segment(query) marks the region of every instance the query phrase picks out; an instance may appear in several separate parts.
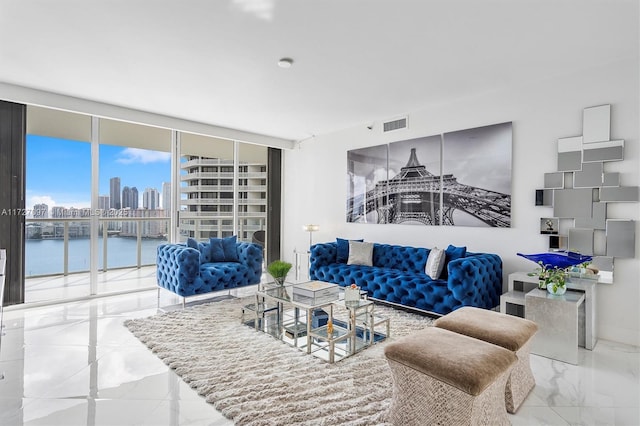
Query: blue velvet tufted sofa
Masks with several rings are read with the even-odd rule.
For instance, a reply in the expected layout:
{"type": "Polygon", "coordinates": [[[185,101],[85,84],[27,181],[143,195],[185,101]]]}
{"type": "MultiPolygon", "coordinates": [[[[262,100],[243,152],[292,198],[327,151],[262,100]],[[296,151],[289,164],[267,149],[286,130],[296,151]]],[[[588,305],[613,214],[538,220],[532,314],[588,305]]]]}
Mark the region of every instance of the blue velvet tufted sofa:
{"type": "Polygon", "coordinates": [[[181,244],[167,244],[159,245],[157,249],[157,280],[159,287],[164,288],[182,297],[186,297],[259,283],[262,272],[262,248],[257,244],[242,242],[236,242],[238,262],[213,262],[209,243],[197,243],[198,249],[181,244]]]}
{"type": "MultiPolygon", "coordinates": [[[[448,261],[439,279],[432,280],[425,272],[425,268],[430,249],[374,243],[372,259],[372,266],[349,265],[336,259],[337,249],[336,242],[315,244],[311,249],[310,279],[335,283],[344,286],[356,284],[372,298],[443,315],[464,306],[470,306],[491,309],[499,305],[499,298],[502,291],[502,260],[498,255],[486,253],[465,253],[462,257],[448,261]]],[[[450,245],[446,253],[451,253],[451,249],[450,245]]]]}

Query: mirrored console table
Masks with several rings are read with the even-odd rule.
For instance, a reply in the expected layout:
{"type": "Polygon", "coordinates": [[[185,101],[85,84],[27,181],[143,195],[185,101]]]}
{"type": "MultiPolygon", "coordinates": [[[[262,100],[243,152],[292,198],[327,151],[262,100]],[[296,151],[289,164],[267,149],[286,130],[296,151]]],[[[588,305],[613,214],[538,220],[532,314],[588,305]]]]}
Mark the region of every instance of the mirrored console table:
{"type": "Polygon", "coordinates": [[[553,295],[544,290],[536,288],[525,294],[526,313],[525,318],[538,324],[538,331],[532,340],[531,353],[566,362],[576,365],[578,364],[578,346],[586,346],[581,340],[585,337],[584,328],[584,316],[580,315],[581,309],[584,305],[585,293],[580,291],[569,290],[563,295],[553,295]]]}
{"type": "MultiPolygon", "coordinates": [[[[500,296],[500,312],[522,317],[526,317],[526,294],[532,290],[538,288],[538,276],[530,276],[524,272],[517,272],[509,274],[508,285],[508,291],[500,296]]],[[[571,277],[566,284],[568,289],[584,293],[584,348],[591,350],[595,347],[597,340],[596,317],[596,309],[597,295],[596,288],[597,280],[571,277]]]]}

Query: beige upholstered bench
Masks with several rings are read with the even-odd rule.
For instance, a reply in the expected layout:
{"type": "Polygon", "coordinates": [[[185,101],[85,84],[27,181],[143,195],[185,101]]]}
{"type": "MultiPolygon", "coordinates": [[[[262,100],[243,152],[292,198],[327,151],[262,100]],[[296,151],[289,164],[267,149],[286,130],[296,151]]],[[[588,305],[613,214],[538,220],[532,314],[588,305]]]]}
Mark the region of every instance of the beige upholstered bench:
{"type": "Polygon", "coordinates": [[[471,307],[463,307],[444,316],[435,321],[435,326],[497,345],[514,352],[518,360],[512,371],[505,390],[505,398],[506,408],[509,413],[515,413],[535,385],[535,381],[530,366],[530,352],[531,338],[536,332],[538,328],[534,322],[521,318],[488,310],[471,307]]]}
{"type": "Polygon", "coordinates": [[[388,418],[394,425],[417,426],[436,424],[497,425],[510,425],[505,409],[504,389],[512,367],[516,360],[514,353],[501,347],[443,329],[432,326],[390,343],[385,348],[385,354],[391,370],[393,379],[393,397],[388,418]]]}

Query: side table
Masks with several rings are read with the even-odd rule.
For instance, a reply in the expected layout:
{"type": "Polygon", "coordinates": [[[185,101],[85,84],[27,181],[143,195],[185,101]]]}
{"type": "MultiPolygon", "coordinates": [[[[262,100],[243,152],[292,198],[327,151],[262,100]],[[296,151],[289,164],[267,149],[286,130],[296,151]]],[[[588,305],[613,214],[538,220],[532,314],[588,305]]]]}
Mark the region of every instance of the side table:
{"type": "Polygon", "coordinates": [[[568,290],[564,295],[551,295],[547,291],[535,288],[525,295],[526,319],[533,321],[538,325],[539,329],[532,341],[531,352],[542,356],[578,365],[578,351],[580,331],[579,316],[579,310],[585,299],[585,294],[581,292],[568,290]]]}
{"type": "MultiPolygon", "coordinates": [[[[508,291],[500,296],[500,312],[522,317],[526,317],[526,309],[525,296],[530,290],[538,288],[538,280],[537,276],[530,276],[525,272],[510,273],[508,279],[508,291]]],[[[571,277],[566,284],[568,289],[583,292],[585,297],[584,306],[585,337],[584,342],[584,348],[592,351],[597,342],[596,314],[597,294],[596,288],[597,280],[571,277]]]]}

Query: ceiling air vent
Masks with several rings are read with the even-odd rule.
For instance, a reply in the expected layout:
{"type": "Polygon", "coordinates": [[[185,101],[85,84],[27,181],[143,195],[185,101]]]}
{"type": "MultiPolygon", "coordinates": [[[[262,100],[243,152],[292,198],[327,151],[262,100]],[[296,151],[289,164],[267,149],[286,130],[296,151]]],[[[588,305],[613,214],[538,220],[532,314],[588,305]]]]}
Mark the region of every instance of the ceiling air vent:
{"type": "Polygon", "coordinates": [[[406,128],[409,126],[407,125],[408,121],[407,116],[402,118],[386,122],[383,123],[383,132],[387,132],[406,128]]]}

